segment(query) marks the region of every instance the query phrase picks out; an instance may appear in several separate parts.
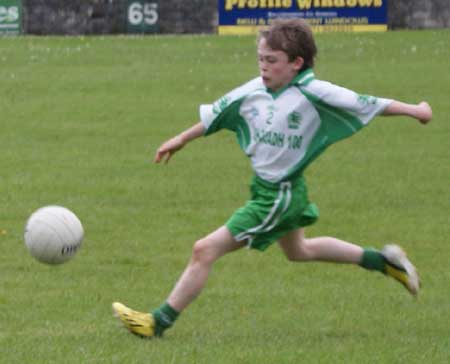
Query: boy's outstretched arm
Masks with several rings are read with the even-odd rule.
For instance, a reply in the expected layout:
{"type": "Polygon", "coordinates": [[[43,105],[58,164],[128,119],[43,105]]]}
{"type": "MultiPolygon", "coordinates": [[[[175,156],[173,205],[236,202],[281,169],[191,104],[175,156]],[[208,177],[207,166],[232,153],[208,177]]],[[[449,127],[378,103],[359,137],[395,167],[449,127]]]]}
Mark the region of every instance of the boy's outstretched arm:
{"type": "Polygon", "coordinates": [[[427,124],[431,120],[432,116],[432,110],[430,106],[427,102],[423,101],[418,104],[409,104],[398,101],[393,101],[382,113],[382,115],[403,115],[412,117],[416,119],[423,124],[427,124]]]}
{"type": "Polygon", "coordinates": [[[164,160],[166,164],[169,161],[173,154],[185,146],[189,142],[203,135],[205,131],[205,128],[201,122],[198,123],[183,132],[172,138],[163,143],[158,149],[155,156],[154,161],[156,164],[164,160]]]}

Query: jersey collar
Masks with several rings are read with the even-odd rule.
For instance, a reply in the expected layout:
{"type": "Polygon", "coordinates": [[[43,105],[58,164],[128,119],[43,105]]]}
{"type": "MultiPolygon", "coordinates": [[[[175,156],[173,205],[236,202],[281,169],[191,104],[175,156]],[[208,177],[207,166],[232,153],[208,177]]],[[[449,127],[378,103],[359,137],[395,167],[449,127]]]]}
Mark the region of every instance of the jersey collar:
{"type": "Polygon", "coordinates": [[[275,92],[273,91],[269,88],[267,88],[267,92],[272,95],[274,99],[278,98],[285,90],[292,86],[305,86],[311,82],[315,77],[312,68],[309,68],[301,72],[288,84],[279,90],[275,92]]]}
{"type": "Polygon", "coordinates": [[[311,82],[315,77],[312,67],[307,69],[301,72],[290,82],[289,86],[296,85],[301,86],[305,86],[311,82]]]}

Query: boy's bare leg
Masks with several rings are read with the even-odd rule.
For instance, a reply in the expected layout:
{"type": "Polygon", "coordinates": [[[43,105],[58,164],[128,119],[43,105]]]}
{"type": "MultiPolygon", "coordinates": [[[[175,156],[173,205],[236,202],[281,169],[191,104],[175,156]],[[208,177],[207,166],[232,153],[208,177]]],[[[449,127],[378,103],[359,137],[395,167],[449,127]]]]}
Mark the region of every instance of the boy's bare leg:
{"type": "Polygon", "coordinates": [[[361,262],[363,252],[363,248],[348,242],[331,237],[319,237],[306,239],[304,235],[304,229],[298,229],[289,233],[281,239],[279,241],[279,245],[288,259],[294,261],[323,261],[341,263],[350,263],[357,264],[361,262]]]}
{"type": "Polygon", "coordinates": [[[387,245],[380,251],[373,249],[364,249],[354,244],[331,237],[320,237],[308,239],[304,238],[304,229],[298,229],[289,233],[279,241],[279,245],[289,260],[296,261],[322,261],[340,263],[350,263],[357,264],[366,269],[379,271],[395,279],[405,286],[411,294],[417,295],[420,287],[420,280],[416,269],[407,257],[405,252],[398,245],[387,245]]]}
{"type": "Polygon", "coordinates": [[[167,303],[177,311],[180,312],[188,306],[199,294],[205,285],[212,266],[215,261],[226,253],[236,250],[245,246],[245,242],[236,242],[227,228],[223,226],[218,229],[204,238],[198,241],[194,245],[192,255],[188,265],[178,281],[167,299],[167,303]]]}
{"type": "Polygon", "coordinates": [[[135,311],[119,302],[113,302],[113,309],[115,313],[125,326],[131,332],[140,336],[147,337],[162,336],[164,331],[173,325],[179,314],[186,307],[199,295],[206,283],[213,264],[216,260],[225,254],[243,247],[245,243],[235,241],[227,228],[223,226],[194,244],[192,255],[188,265],[170,294],[167,301],[151,313],[135,311]]]}

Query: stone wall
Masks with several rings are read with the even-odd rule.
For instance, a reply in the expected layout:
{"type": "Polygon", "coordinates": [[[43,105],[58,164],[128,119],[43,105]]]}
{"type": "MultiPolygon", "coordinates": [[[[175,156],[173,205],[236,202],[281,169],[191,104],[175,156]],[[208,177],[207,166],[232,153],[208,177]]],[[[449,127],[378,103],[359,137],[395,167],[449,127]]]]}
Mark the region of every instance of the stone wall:
{"type": "Polygon", "coordinates": [[[77,0],[68,2],[61,0],[23,0],[24,26],[24,33],[31,34],[64,34],[68,35],[87,34],[100,34],[119,33],[123,31],[122,10],[119,2],[111,2],[107,0],[97,0],[89,1],[77,0]]]}
{"type": "MultiPolygon", "coordinates": [[[[23,0],[24,22],[24,32],[30,34],[67,34],[71,35],[82,34],[96,34],[127,33],[127,27],[126,17],[128,0],[123,0],[23,0]]],[[[156,0],[158,4],[158,31],[162,33],[210,33],[215,32],[217,21],[217,5],[216,0],[156,0]]]]}
{"type": "Polygon", "coordinates": [[[450,27],[450,0],[389,0],[388,5],[388,21],[390,29],[398,29],[407,28],[412,29],[435,28],[446,28],[450,27]]]}
{"type": "MultiPolygon", "coordinates": [[[[70,35],[85,34],[96,34],[127,33],[126,12],[128,0],[23,0],[24,18],[24,32],[30,34],[66,34],[70,35]]],[[[217,21],[217,0],[158,0],[158,32],[163,33],[211,33],[216,31],[217,21]]],[[[388,0],[388,23],[390,29],[409,28],[413,29],[450,27],[450,0],[388,0]]]]}

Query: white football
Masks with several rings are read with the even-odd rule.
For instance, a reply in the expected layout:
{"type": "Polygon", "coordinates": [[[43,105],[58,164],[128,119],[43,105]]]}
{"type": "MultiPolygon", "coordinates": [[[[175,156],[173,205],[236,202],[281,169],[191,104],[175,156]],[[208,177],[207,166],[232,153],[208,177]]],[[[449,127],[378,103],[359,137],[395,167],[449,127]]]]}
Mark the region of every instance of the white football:
{"type": "Polygon", "coordinates": [[[80,248],[84,235],[84,229],[78,217],[71,211],[65,207],[57,206],[45,206],[34,212],[29,218],[26,223],[24,235],[25,244],[32,256],[41,262],[49,264],[60,264],[65,262],[72,258],[80,248]]]}

